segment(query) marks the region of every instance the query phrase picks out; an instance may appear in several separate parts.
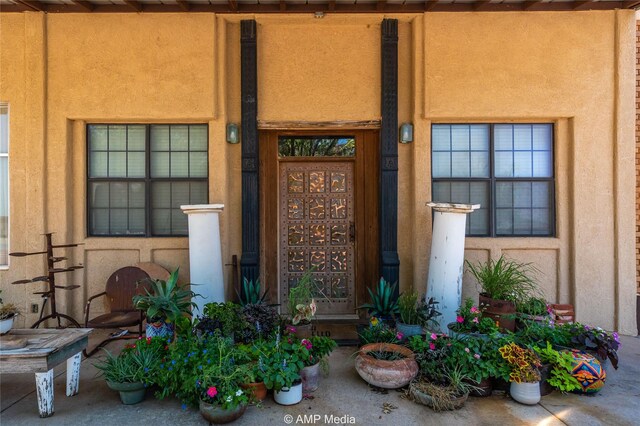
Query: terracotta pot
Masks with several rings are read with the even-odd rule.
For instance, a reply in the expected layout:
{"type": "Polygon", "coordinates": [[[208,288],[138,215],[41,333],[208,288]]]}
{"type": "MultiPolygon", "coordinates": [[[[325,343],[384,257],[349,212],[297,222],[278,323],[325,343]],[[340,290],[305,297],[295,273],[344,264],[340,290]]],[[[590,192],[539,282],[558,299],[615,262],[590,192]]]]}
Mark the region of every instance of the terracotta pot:
{"type": "Polygon", "coordinates": [[[252,395],[255,401],[262,401],[266,398],[267,394],[267,389],[264,382],[254,382],[250,383],[241,385],[241,388],[245,389],[250,395],[252,395]]]}
{"type": "Polygon", "coordinates": [[[500,332],[505,330],[514,331],[515,329],[515,318],[516,308],[514,303],[509,301],[492,299],[480,293],[479,300],[479,304],[485,308],[483,311],[483,317],[488,317],[499,323],[500,332]]]}
{"type": "Polygon", "coordinates": [[[394,389],[404,387],[415,378],[418,372],[418,366],[413,352],[407,348],[399,345],[384,343],[372,343],[361,347],[355,360],[355,367],[359,375],[368,383],[374,386],[387,389],[394,389]],[[404,359],[390,361],[388,360],[379,360],[370,355],[370,352],[395,352],[404,356],[404,359]]]}
{"type": "Polygon", "coordinates": [[[315,365],[305,367],[300,371],[300,375],[302,380],[302,390],[303,394],[311,393],[318,389],[319,385],[320,375],[320,363],[313,364],[315,365]]]}
{"type": "Polygon", "coordinates": [[[486,397],[491,396],[493,389],[493,384],[490,378],[485,378],[478,383],[472,380],[470,380],[467,382],[479,388],[478,390],[474,390],[470,392],[470,395],[476,397],[486,397]]]}
{"type": "Polygon", "coordinates": [[[245,405],[240,405],[234,409],[223,409],[219,406],[207,403],[201,400],[199,404],[199,409],[202,417],[210,423],[217,424],[223,424],[233,422],[242,416],[246,410],[247,406],[245,405]]]}

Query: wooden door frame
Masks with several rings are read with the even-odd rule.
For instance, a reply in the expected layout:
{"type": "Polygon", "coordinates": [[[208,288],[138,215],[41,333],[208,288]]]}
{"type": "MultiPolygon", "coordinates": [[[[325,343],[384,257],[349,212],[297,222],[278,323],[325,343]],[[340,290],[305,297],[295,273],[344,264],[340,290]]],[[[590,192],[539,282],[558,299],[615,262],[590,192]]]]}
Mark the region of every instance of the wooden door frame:
{"type": "Polygon", "coordinates": [[[355,254],[355,306],[362,304],[367,298],[367,288],[378,279],[379,273],[379,176],[380,138],[379,129],[342,129],[292,130],[259,130],[260,171],[259,184],[260,215],[263,219],[260,223],[260,262],[262,266],[262,281],[269,290],[269,297],[272,302],[279,301],[278,240],[279,218],[278,209],[279,195],[278,191],[279,183],[278,136],[336,136],[353,135],[356,139],[356,152],[354,168],[354,188],[356,233],[355,254]]]}

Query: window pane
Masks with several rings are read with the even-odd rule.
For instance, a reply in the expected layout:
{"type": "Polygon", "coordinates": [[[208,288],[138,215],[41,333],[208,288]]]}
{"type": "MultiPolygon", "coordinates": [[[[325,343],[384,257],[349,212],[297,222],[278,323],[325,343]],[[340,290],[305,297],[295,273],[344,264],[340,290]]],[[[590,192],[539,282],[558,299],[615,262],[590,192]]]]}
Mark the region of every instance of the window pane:
{"type": "Polygon", "coordinates": [[[434,152],[432,155],[432,173],[433,177],[451,177],[451,156],[450,152],[434,152]]]}
{"type": "Polygon", "coordinates": [[[172,209],[172,226],[171,235],[188,235],[188,222],[187,215],[179,209],[172,209]]]}
{"type": "Polygon", "coordinates": [[[129,200],[129,208],[144,208],[146,203],[145,198],[145,185],[142,183],[129,183],[129,194],[128,192],[129,200]]]}
{"type": "Polygon", "coordinates": [[[447,125],[432,125],[432,151],[447,151],[451,150],[451,126],[447,125]]]}
{"type": "Polygon", "coordinates": [[[110,208],[127,208],[128,204],[128,187],[127,183],[122,182],[118,183],[110,183],[110,208]]]}
{"type": "Polygon", "coordinates": [[[513,209],[496,209],[496,235],[513,235],[513,209]]]}
{"type": "Polygon", "coordinates": [[[514,150],[526,150],[528,151],[532,149],[532,133],[531,125],[514,125],[513,135],[514,139],[514,150]]]}
{"type": "Polygon", "coordinates": [[[470,125],[470,149],[472,150],[489,151],[489,125],[470,125]]]}
{"type": "Polygon", "coordinates": [[[190,204],[208,204],[207,184],[204,182],[190,182],[190,204]]]}
{"type": "Polygon", "coordinates": [[[489,177],[490,173],[489,166],[489,156],[488,152],[471,152],[471,177],[489,177]]]}
{"type": "Polygon", "coordinates": [[[170,177],[169,162],[170,154],[167,152],[152,152],[151,155],[151,166],[150,164],[152,178],[159,177],[170,177]]]}
{"type": "Polygon", "coordinates": [[[170,147],[171,151],[188,151],[189,145],[188,126],[184,125],[170,125],[170,137],[171,143],[170,147]]]}
{"type": "Polygon", "coordinates": [[[553,128],[551,124],[537,124],[532,126],[533,140],[533,149],[538,150],[551,151],[553,138],[552,129],[553,128]]]}
{"type": "Polygon", "coordinates": [[[552,177],[552,156],[550,151],[533,151],[533,171],[532,175],[535,177],[552,177]]]}
{"type": "Polygon", "coordinates": [[[126,144],[127,130],[126,132],[127,125],[108,125],[108,148],[110,151],[117,150],[124,151],[127,149],[126,144]]]}
{"type": "Polygon", "coordinates": [[[517,208],[521,208],[523,207],[527,208],[531,207],[531,182],[515,182],[513,185],[514,197],[513,206],[517,208]]]}
{"type": "Polygon", "coordinates": [[[497,177],[513,177],[513,151],[502,151],[495,153],[495,173],[497,177]]]}
{"type": "Polygon", "coordinates": [[[128,151],[145,151],[146,127],[143,125],[128,125],[128,151]]]}
{"type": "Polygon", "coordinates": [[[449,202],[450,198],[450,182],[434,182],[432,188],[432,198],[434,202],[449,202]]]}
{"type": "Polygon", "coordinates": [[[207,167],[207,155],[201,152],[190,152],[189,155],[190,173],[190,177],[207,177],[208,172],[207,167]]]}
{"type": "Polygon", "coordinates": [[[531,152],[514,152],[514,177],[532,177],[532,161],[531,152]]]}
{"type": "Polygon", "coordinates": [[[113,208],[109,210],[109,215],[110,235],[126,235],[128,227],[128,213],[127,209],[113,209],[113,208]]]}
{"type": "Polygon", "coordinates": [[[503,150],[513,150],[513,129],[512,125],[494,125],[494,136],[495,140],[494,145],[494,149],[498,151],[503,150]]]}
{"type": "Polygon", "coordinates": [[[171,231],[171,209],[152,209],[152,233],[155,235],[170,235],[171,231]]]}
{"type": "Polygon", "coordinates": [[[532,209],[532,234],[537,235],[551,235],[551,213],[549,209],[532,209]]]}
{"type": "Polygon", "coordinates": [[[452,164],[452,177],[470,177],[470,157],[469,152],[451,152],[452,164]]]}
{"type": "Polygon", "coordinates": [[[128,177],[137,178],[144,178],[146,173],[145,160],[145,152],[130,152],[126,155],[128,156],[127,169],[127,173],[128,177]]]}
{"type": "Polygon", "coordinates": [[[278,143],[279,157],[295,157],[299,156],[308,157],[351,157],[355,156],[355,140],[353,136],[317,137],[309,137],[300,136],[296,137],[280,137],[278,143]]]}
{"type": "Polygon", "coordinates": [[[451,192],[449,202],[454,203],[470,203],[470,190],[468,182],[451,182],[451,192]]]}
{"type": "Polygon", "coordinates": [[[109,235],[109,209],[93,209],[91,212],[91,220],[90,218],[91,226],[90,233],[93,235],[109,235]]]}
{"type": "Polygon", "coordinates": [[[181,205],[186,205],[190,204],[189,199],[190,191],[188,182],[175,182],[171,184],[171,208],[179,210],[181,205]]]}
{"type": "Polygon", "coordinates": [[[108,157],[108,177],[126,177],[126,152],[109,152],[108,157]]]}
{"type": "Polygon", "coordinates": [[[152,207],[154,208],[169,208],[171,204],[171,184],[168,182],[153,182],[151,191],[152,207]]]}
{"type": "Polygon", "coordinates": [[[511,208],[513,205],[513,184],[510,182],[496,182],[496,206],[499,208],[511,208]]]}
{"type": "Polygon", "coordinates": [[[140,209],[129,209],[128,213],[129,215],[129,232],[132,234],[145,234],[145,212],[144,207],[140,209]]]}
{"type": "Polygon", "coordinates": [[[451,137],[452,141],[451,146],[452,151],[468,151],[470,148],[470,142],[469,125],[453,125],[451,132],[451,137]]]}
{"type": "Polygon", "coordinates": [[[90,206],[94,208],[109,208],[109,183],[101,183],[92,183],[90,186],[90,206]]]}
{"type": "Polygon", "coordinates": [[[190,125],[189,128],[189,133],[190,137],[189,139],[190,145],[189,147],[190,151],[207,151],[208,148],[207,143],[208,136],[207,133],[207,125],[190,125]]]}
{"type": "Polygon", "coordinates": [[[532,182],[532,206],[538,208],[549,208],[550,192],[550,186],[548,182],[532,182]]]}
{"type": "Polygon", "coordinates": [[[152,151],[169,151],[169,125],[151,125],[151,131],[150,142],[152,151]]]}
{"type": "Polygon", "coordinates": [[[90,152],[89,177],[107,177],[108,175],[107,171],[108,153],[106,152],[90,152]]]}
{"type": "Polygon", "coordinates": [[[107,142],[108,132],[106,125],[89,125],[89,150],[107,150],[108,148],[107,142]]]}
{"type": "Polygon", "coordinates": [[[189,170],[188,153],[184,152],[172,152],[171,155],[170,173],[171,177],[189,177],[189,170]]]}
{"type": "Polygon", "coordinates": [[[514,234],[519,235],[524,235],[531,234],[531,209],[514,209],[514,234]]]}

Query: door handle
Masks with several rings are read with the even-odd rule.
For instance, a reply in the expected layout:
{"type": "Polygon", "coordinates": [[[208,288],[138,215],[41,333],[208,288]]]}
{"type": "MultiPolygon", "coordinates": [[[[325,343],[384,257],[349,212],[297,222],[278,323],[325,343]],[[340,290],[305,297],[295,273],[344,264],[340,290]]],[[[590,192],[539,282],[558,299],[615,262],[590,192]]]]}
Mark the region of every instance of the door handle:
{"type": "Polygon", "coordinates": [[[350,240],[351,242],[355,242],[355,231],[356,231],[355,227],[355,223],[354,221],[350,221],[349,228],[349,232],[350,240]]]}

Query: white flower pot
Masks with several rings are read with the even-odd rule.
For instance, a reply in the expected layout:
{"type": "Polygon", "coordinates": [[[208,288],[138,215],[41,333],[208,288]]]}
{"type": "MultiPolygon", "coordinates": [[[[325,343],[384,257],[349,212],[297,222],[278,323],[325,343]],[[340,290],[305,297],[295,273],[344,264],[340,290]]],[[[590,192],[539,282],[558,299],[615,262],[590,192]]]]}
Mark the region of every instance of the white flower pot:
{"type": "Polygon", "coordinates": [[[291,388],[283,388],[279,391],[274,391],[274,399],[278,404],[283,405],[293,405],[297,404],[302,401],[302,382],[292,385],[291,388]]]}
{"type": "Polygon", "coordinates": [[[11,329],[13,325],[14,316],[11,317],[3,320],[0,320],[0,334],[4,334],[9,332],[11,329]]]}
{"type": "Polygon", "coordinates": [[[540,390],[540,386],[539,382],[531,383],[518,383],[512,382],[510,386],[510,394],[512,398],[516,401],[526,405],[535,405],[540,401],[541,397],[540,390]]]}

